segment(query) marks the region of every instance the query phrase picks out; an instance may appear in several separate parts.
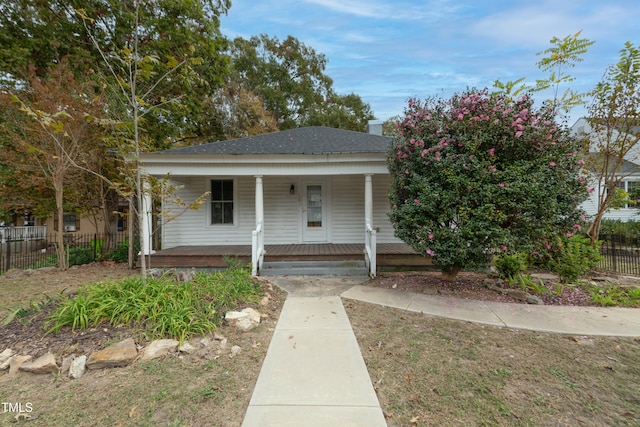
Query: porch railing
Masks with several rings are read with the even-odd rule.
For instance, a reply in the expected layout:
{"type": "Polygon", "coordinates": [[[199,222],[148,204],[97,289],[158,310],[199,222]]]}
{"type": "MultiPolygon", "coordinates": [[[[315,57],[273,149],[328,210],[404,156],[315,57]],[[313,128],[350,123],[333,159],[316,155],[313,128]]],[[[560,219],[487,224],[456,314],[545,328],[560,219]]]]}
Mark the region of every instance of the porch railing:
{"type": "Polygon", "coordinates": [[[252,231],[252,275],[257,276],[262,268],[264,257],[265,252],[264,247],[264,233],[262,228],[262,224],[259,224],[256,229],[252,231]]]}
{"type": "Polygon", "coordinates": [[[40,240],[44,240],[47,234],[46,230],[46,226],[12,226],[10,227],[0,227],[0,243],[5,243],[11,241],[21,241],[40,240]]]}
{"type": "Polygon", "coordinates": [[[376,230],[373,229],[370,224],[366,224],[365,231],[365,247],[364,251],[365,255],[365,263],[368,269],[370,277],[375,277],[377,268],[376,263],[376,230]]]}

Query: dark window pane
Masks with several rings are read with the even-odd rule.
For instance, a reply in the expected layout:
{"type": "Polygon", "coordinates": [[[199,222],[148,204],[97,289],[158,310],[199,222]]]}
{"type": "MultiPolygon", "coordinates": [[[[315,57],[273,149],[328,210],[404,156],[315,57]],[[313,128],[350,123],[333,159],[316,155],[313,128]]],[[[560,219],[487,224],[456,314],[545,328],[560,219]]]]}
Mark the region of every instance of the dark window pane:
{"type": "Polygon", "coordinates": [[[228,224],[232,224],[233,222],[233,202],[228,202],[223,204],[223,223],[228,224]]]}
{"type": "Polygon", "coordinates": [[[211,224],[233,224],[234,219],[234,215],[233,211],[234,207],[233,180],[211,180],[211,224]]]}
{"type": "Polygon", "coordinates": [[[222,199],[220,200],[228,201],[232,201],[233,199],[233,181],[231,180],[226,180],[222,182],[222,199]]]}

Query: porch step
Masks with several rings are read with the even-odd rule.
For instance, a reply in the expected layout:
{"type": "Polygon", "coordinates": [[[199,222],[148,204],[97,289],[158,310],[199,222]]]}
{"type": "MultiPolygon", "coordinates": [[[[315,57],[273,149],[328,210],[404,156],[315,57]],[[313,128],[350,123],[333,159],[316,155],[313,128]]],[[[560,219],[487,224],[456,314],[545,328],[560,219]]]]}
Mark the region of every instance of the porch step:
{"type": "Polygon", "coordinates": [[[368,272],[364,260],[352,260],[348,261],[280,261],[264,262],[260,274],[264,276],[278,276],[293,275],[316,276],[359,276],[368,277],[368,272]]]}

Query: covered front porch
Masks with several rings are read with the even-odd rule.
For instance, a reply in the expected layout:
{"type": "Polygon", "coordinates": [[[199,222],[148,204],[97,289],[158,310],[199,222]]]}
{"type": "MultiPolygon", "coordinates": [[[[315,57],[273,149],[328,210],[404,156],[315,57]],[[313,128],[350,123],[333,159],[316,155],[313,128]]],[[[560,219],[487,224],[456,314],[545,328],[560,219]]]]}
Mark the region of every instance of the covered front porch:
{"type": "MultiPolygon", "coordinates": [[[[232,258],[248,264],[252,262],[252,245],[214,245],[210,246],[181,246],[157,251],[150,255],[150,268],[226,268],[225,258],[232,258]]],[[[360,243],[346,244],[335,244],[326,243],[318,244],[265,245],[264,262],[294,261],[356,261],[363,260],[365,245],[360,243]]],[[[377,245],[377,255],[376,259],[378,270],[414,269],[418,270],[427,269],[432,266],[431,259],[418,254],[410,247],[403,243],[382,243],[377,245]]]]}

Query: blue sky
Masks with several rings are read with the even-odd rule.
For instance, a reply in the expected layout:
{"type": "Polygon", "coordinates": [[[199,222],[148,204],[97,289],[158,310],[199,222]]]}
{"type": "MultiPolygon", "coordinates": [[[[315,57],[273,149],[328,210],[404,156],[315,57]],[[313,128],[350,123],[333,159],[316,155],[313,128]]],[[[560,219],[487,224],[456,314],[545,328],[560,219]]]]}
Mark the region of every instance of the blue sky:
{"type": "MultiPolygon", "coordinates": [[[[326,72],[334,81],[334,89],[340,94],[356,93],[371,106],[376,118],[384,120],[395,115],[401,115],[409,97],[423,99],[429,96],[448,97],[469,87],[491,87],[496,79],[506,81],[524,77],[531,83],[544,76],[535,66],[540,57],[535,54],[550,47],[550,39],[555,36],[562,38],[582,30],[581,36],[596,41],[580,63],[569,72],[577,79],[570,84],[573,90],[588,91],[602,78],[607,66],[615,64],[626,40],[640,46],[640,1],[636,0],[421,0],[232,0],[232,6],[227,16],[221,17],[221,30],[229,37],[240,36],[246,38],[263,33],[283,39],[290,35],[325,55],[328,61],[326,72]]],[[[570,124],[585,112],[582,108],[571,112],[570,124]]],[[[539,99],[551,96],[543,93],[539,99]]]]}

